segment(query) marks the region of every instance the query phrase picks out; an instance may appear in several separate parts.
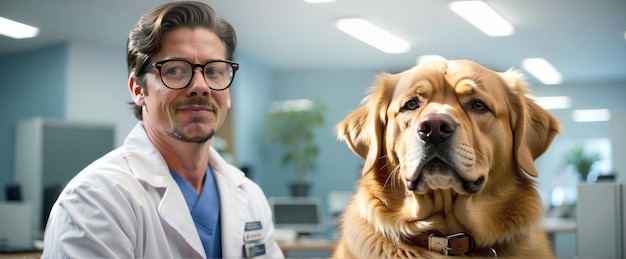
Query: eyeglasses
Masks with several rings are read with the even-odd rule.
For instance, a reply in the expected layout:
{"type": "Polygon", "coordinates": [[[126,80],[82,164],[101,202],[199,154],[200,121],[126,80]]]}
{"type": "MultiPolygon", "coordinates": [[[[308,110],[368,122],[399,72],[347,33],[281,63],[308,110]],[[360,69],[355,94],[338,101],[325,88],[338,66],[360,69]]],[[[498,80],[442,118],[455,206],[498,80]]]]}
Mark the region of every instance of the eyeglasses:
{"type": "Polygon", "coordinates": [[[239,64],[235,62],[226,60],[213,60],[203,64],[193,64],[188,61],[180,59],[173,59],[169,60],[165,60],[145,65],[139,74],[143,74],[154,68],[158,69],[161,80],[166,87],[172,89],[182,89],[187,87],[190,83],[193,77],[195,68],[199,67],[209,88],[213,90],[219,91],[227,89],[231,84],[234,78],[235,74],[239,67],[239,64]]]}

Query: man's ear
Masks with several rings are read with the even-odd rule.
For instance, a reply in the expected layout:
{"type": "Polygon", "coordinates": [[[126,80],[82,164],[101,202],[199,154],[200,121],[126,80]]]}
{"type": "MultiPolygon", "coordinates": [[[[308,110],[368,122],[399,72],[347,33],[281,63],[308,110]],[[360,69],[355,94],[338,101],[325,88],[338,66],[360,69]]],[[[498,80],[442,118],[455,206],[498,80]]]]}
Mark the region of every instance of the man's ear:
{"type": "Polygon", "coordinates": [[[136,79],[133,73],[131,73],[128,80],[128,84],[130,93],[133,100],[136,105],[141,106],[144,104],[144,91],[142,87],[138,84],[137,85],[136,79]]]}
{"type": "Polygon", "coordinates": [[[232,92],[229,91],[227,98],[227,104],[226,102],[227,108],[229,111],[231,107],[231,100],[232,92]]]}

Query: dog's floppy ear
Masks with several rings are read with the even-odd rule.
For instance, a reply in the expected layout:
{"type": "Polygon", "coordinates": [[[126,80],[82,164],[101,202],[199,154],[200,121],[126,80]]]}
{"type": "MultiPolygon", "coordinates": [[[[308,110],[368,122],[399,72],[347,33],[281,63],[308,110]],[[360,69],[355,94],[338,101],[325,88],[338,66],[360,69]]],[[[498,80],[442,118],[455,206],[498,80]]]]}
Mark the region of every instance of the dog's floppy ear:
{"type": "Polygon", "coordinates": [[[394,75],[384,73],[380,75],[375,83],[370,89],[369,95],[362,101],[361,106],[349,114],[344,120],[337,124],[335,129],[339,140],[345,141],[353,152],[364,159],[364,164],[362,174],[369,172],[375,165],[382,152],[384,128],[386,124],[386,112],[390,97],[388,96],[391,91],[387,90],[394,87],[396,80],[394,75]]]}
{"type": "Polygon", "coordinates": [[[546,151],[554,138],[560,132],[560,126],[557,120],[550,114],[525,95],[528,91],[524,77],[520,72],[511,69],[502,74],[507,82],[511,92],[511,115],[510,119],[513,132],[514,142],[513,149],[517,163],[523,171],[532,176],[537,177],[538,173],[533,161],[546,151]]]}

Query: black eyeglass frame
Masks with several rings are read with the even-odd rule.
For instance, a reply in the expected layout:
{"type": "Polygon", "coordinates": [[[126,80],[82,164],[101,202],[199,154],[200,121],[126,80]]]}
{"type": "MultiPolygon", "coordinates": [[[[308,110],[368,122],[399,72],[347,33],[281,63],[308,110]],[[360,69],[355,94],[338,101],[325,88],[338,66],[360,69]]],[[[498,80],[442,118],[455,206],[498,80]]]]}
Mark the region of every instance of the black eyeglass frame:
{"type": "Polygon", "coordinates": [[[204,76],[204,71],[206,66],[211,63],[220,62],[226,63],[230,65],[232,69],[232,75],[229,84],[223,88],[219,89],[211,87],[211,85],[207,82],[210,89],[217,91],[222,91],[227,89],[231,86],[234,79],[236,73],[239,68],[239,63],[233,61],[227,60],[222,60],[218,59],[209,61],[204,64],[194,64],[184,59],[167,59],[152,63],[146,64],[140,72],[139,75],[142,75],[148,72],[150,69],[155,68],[159,71],[159,76],[164,86],[170,89],[175,90],[179,90],[187,88],[190,84],[195,74],[193,72],[195,68],[200,67],[205,81],[206,83],[206,79],[204,76]],[[170,61],[180,61],[185,62],[191,65],[192,74],[187,83],[184,87],[178,88],[173,88],[168,86],[163,80],[161,73],[161,69],[165,63],[170,61]]]}

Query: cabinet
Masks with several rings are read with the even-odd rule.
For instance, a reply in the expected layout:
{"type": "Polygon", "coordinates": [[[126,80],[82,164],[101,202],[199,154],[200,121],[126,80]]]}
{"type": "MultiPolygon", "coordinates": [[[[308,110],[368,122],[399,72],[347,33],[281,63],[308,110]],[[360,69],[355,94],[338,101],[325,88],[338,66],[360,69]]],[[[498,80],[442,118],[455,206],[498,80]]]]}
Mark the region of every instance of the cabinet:
{"type": "Polygon", "coordinates": [[[33,118],[21,121],[16,125],[15,162],[15,168],[14,181],[22,186],[23,200],[31,203],[33,207],[32,221],[35,234],[43,233],[49,210],[62,189],[73,176],[96,159],[114,149],[115,133],[115,128],[113,124],[70,121],[59,119],[33,118]]]}
{"type": "Polygon", "coordinates": [[[581,258],[624,258],[626,255],[626,243],[624,230],[626,226],[626,184],[622,183],[609,182],[603,183],[599,182],[593,184],[581,183],[578,185],[577,238],[578,256],[581,258]]]}

